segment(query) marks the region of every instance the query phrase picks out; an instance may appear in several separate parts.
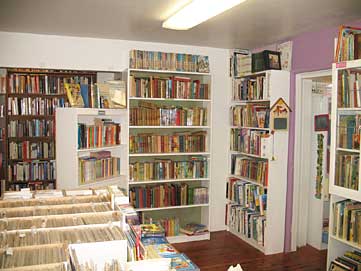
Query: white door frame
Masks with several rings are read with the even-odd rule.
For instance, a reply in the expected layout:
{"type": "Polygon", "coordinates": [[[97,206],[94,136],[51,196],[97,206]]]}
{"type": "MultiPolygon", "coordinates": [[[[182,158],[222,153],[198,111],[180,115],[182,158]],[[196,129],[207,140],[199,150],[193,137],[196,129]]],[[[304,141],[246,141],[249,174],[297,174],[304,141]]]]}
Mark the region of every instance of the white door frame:
{"type": "MultiPolygon", "coordinates": [[[[296,74],[296,89],[295,94],[296,98],[295,123],[295,139],[294,162],[294,176],[293,194],[292,229],[291,251],[296,251],[298,240],[298,233],[301,233],[307,237],[307,219],[303,224],[299,217],[307,217],[308,211],[306,202],[308,202],[308,196],[305,190],[308,186],[304,182],[306,181],[304,177],[305,169],[309,163],[309,160],[304,158],[308,149],[301,146],[311,146],[310,138],[303,136],[303,132],[310,132],[303,129],[304,124],[303,112],[308,112],[305,110],[310,110],[310,104],[302,102],[308,96],[303,91],[303,80],[311,79],[323,76],[332,76],[332,69],[324,70],[312,72],[308,72],[296,74]]],[[[311,95],[311,93],[307,94],[311,95]]]]}

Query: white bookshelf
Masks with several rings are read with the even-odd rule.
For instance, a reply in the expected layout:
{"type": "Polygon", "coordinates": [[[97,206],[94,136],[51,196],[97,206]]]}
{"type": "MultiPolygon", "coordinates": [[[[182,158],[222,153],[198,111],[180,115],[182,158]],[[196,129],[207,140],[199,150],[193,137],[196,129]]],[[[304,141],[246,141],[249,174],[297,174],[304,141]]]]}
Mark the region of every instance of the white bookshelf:
{"type": "MultiPolygon", "coordinates": [[[[211,143],[212,129],[211,125],[212,121],[212,104],[211,75],[208,73],[186,72],[155,70],[133,69],[128,69],[124,74],[128,79],[128,102],[129,108],[137,107],[139,102],[147,102],[166,106],[203,107],[207,108],[207,126],[153,126],[145,125],[129,126],[129,135],[134,135],[142,133],[167,134],[203,131],[207,131],[207,141],[205,152],[192,152],[148,153],[129,153],[129,163],[137,162],[153,161],[157,159],[169,159],[175,161],[184,160],[194,156],[199,157],[206,157],[208,164],[208,176],[201,178],[189,178],[175,179],[134,181],[130,180],[129,187],[149,186],[153,186],[161,184],[178,184],[185,183],[193,187],[207,187],[209,198],[211,186],[211,143]],[[155,98],[133,97],[130,95],[131,91],[130,75],[137,77],[146,77],[169,78],[173,76],[186,77],[192,80],[200,80],[200,82],[209,84],[209,99],[166,98],[155,98]]],[[[158,208],[137,208],[136,210],[144,215],[156,219],[164,217],[179,217],[181,226],[191,222],[202,223],[210,227],[210,198],[208,203],[188,205],[160,207],[158,208]]],[[[170,243],[188,242],[193,241],[206,240],[210,239],[210,234],[206,233],[198,236],[189,236],[181,234],[177,236],[166,237],[170,243]]]]}
{"type": "MultiPolygon", "coordinates": [[[[284,251],[285,219],[286,205],[287,177],[288,141],[289,132],[276,130],[273,135],[270,136],[270,140],[264,141],[261,145],[261,150],[265,144],[267,151],[258,155],[235,151],[229,149],[229,172],[228,179],[235,178],[261,187],[267,190],[267,209],[265,214],[266,224],[264,235],[264,246],[258,243],[255,239],[247,237],[229,224],[227,227],[228,231],[255,248],[267,255],[285,252],[284,251]],[[231,161],[232,155],[237,155],[260,161],[268,161],[268,185],[266,186],[246,177],[238,176],[231,174],[231,161]]],[[[289,71],[269,70],[268,71],[260,72],[236,78],[238,80],[242,78],[255,78],[255,76],[265,76],[266,88],[269,95],[265,95],[263,99],[251,100],[235,100],[231,99],[229,103],[230,107],[257,103],[272,106],[281,97],[289,106],[289,98],[290,76],[289,71]]],[[[229,128],[229,136],[233,129],[246,129],[258,131],[273,132],[270,128],[255,128],[247,126],[235,126],[230,123],[229,128]]],[[[230,205],[228,205],[228,209],[227,218],[230,219],[230,205]]],[[[235,204],[235,203],[228,200],[228,204],[235,204]]]]}
{"type": "Polygon", "coordinates": [[[361,114],[361,108],[355,107],[342,107],[338,105],[339,81],[338,83],[339,71],[351,69],[355,71],[361,72],[361,60],[354,60],[340,63],[334,63],[332,67],[332,100],[331,123],[331,136],[330,159],[330,180],[329,184],[330,202],[329,233],[327,263],[327,268],[329,268],[331,262],[338,257],[343,255],[346,251],[351,251],[356,250],[361,251],[361,245],[341,238],[333,234],[334,220],[333,206],[337,202],[348,199],[361,202],[361,188],[360,182],[361,180],[360,175],[361,171],[359,162],[358,189],[356,190],[339,186],[335,184],[336,178],[335,179],[336,167],[336,158],[339,153],[356,155],[361,153],[361,149],[354,149],[340,148],[338,140],[338,128],[340,115],[350,115],[361,114]]]}
{"type": "Polygon", "coordinates": [[[112,185],[118,185],[127,191],[128,189],[128,109],[104,109],[82,108],[57,108],[56,113],[56,139],[57,137],[56,147],[58,151],[56,155],[58,185],[58,189],[91,188],[112,185]],[[78,123],[83,123],[89,125],[94,125],[94,119],[109,119],[121,125],[120,138],[120,145],[100,147],[101,148],[78,149],[78,123]],[[95,180],[85,184],[80,184],[79,179],[79,158],[89,156],[91,152],[104,151],[110,151],[112,156],[120,158],[120,175],[95,180]]]}

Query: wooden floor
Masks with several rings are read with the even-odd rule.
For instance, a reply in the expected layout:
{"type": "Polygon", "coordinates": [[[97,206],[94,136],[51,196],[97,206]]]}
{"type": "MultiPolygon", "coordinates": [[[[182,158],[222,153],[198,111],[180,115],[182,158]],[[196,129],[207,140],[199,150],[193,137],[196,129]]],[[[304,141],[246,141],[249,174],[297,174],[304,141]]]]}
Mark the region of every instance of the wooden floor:
{"type": "Polygon", "coordinates": [[[298,271],[303,270],[307,271],[326,270],[326,251],[321,252],[309,246],[300,249],[296,252],[284,254],[265,256],[260,252],[247,244],[243,242],[233,235],[225,231],[211,233],[211,240],[178,244],[173,245],[180,251],[184,253],[193,261],[197,264],[202,271],[226,271],[230,265],[241,264],[244,271],[283,271],[287,270],[298,271]]]}

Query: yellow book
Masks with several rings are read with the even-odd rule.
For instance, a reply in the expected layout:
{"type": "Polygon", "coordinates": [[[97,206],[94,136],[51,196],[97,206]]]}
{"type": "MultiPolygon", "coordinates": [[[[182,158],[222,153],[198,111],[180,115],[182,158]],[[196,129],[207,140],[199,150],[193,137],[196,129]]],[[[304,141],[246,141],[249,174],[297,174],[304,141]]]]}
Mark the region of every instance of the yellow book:
{"type": "Polygon", "coordinates": [[[72,107],[84,107],[84,103],[83,99],[81,95],[80,88],[80,84],[65,83],[64,85],[67,95],[69,102],[72,107]]]}

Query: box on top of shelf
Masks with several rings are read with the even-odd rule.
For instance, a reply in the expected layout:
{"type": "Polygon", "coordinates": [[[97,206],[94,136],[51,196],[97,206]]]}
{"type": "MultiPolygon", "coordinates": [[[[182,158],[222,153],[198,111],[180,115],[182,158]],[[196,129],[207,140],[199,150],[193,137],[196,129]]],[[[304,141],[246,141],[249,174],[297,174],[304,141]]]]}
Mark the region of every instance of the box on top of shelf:
{"type": "Polygon", "coordinates": [[[267,50],[264,50],[264,51],[257,53],[252,54],[252,73],[273,69],[277,70],[281,70],[281,59],[280,52],[267,50]]]}

